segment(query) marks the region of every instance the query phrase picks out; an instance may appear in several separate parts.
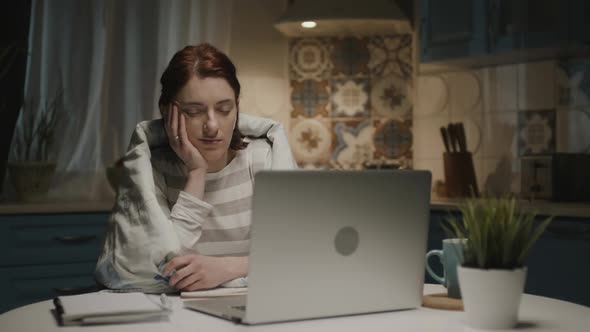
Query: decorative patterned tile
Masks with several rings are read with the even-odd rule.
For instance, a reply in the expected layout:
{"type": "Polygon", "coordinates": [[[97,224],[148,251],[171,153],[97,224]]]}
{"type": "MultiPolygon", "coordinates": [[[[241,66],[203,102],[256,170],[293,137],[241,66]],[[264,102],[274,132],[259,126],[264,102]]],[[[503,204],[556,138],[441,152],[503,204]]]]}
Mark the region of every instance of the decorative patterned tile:
{"type": "Polygon", "coordinates": [[[367,48],[366,39],[352,38],[344,38],[342,39],[334,39],[333,49],[331,54],[331,58],[333,66],[333,75],[351,77],[366,76],[368,73],[368,69],[367,65],[369,60],[369,52],[367,48]]]}
{"type": "Polygon", "coordinates": [[[370,58],[368,66],[372,76],[379,77],[394,75],[407,80],[411,80],[412,76],[412,54],[411,50],[412,38],[412,34],[396,34],[398,35],[378,36],[370,38],[368,42],[368,47],[370,54],[370,58]]]}
{"type": "Polygon", "coordinates": [[[373,138],[375,149],[374,157],[378,159],[383,157],[391,159],[396,159],[404,157],[408,158],[412,158],[412,120],[407,120],[401,121],[393,119],[387,119],[389,120],[381,121],[377,120],[374,122],[375,126],[375,132],[373,138]]]}
{"type": "Polygon", "coordinates": [[[362,79],[357,79],[353,80],[350,79],[346,80],[336,80],[332,81],[332,117],[346,117],[369,116],[369,94],[369,85],[368,80],[362,79]]]}
{"type": "Polygon", "coordinates": [[[412,117],[412,88],[407,79],[403,79],[393,75],[373,80],[373,85],[371,88],[371,97],[370,101],[373,112],[373,116],[384,117],[393,117],[399,119],[407,119],[412,117]]]}
{"type": "MultiPolygon", "coordinates": [[[[331,38],[309,38],[291,39],[289,47],[290,104],[290,141],[296,159],[302,169],[349,168],[360,169],[365,162],[395,162],[411,168],[413,151],[412,123],[413,93],[411,49],[412,34],[394,32],[386,36],[331,38]]],[[[444,97],[435,101],[446,106],[448,97],[446,85],[444,97]]]]}
{"type": "Polygon", "coordinates": [[[372,138],[374,129],[369,118],[363,121],[359,120],[337,121],[333,122],[334,144],[334,149],[332,155],[332,162],[337,168],[350,169],[356,169],[361,168],[363,163],[373,160],[374,148],[372,138]]]}
{"type": "Polygon", "coordinates": [[[299,165],[312,164],[326,164],[329,159],[332,145],[332,138],[329,120],[307,119],[291,119],[290,142],[295,158],[299,165]]]}
{"type": "Polygon", "coordinates": [[[329,116],[329,107],[330,95],[329,82],[325,80],[323,81],[305,80],[301,82],[291,81],[292,92],[291,93],[291,101],[293,108],[291,115],[292,117],[296,117],[300,116],[309,118],[319,116],[329,116]]]}
{"type": "Polygon", "coordinates": [[[544,110],[540,111],[522,111],[518,113],[518,141],[519,155],[550,153],[555,152],[556,142],[556,114],[555,110],[544,110]]]}
{"type": "Polygon", "coordinates": [[[312,38],[304,38],[302,39],[295,39],[291,42],[289,59],[290,69],[290,76],[291,80],[301,81],[306,80],[314,80],[319,81],[327,79],[329,77],[332,67],[330,56],[330,51],[331,45],[326,39],[312,38]]]}

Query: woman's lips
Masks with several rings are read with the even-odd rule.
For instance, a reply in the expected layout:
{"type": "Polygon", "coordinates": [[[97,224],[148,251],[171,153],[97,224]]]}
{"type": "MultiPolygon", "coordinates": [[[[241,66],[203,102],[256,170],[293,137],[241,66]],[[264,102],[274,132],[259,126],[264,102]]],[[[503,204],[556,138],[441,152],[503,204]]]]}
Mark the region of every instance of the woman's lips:
{"type": "Polygon", "coordinates": [[[200,141],[206,145],[216,145],[221,143],[224,141],[221,139],[200,139],[200,141]]]}

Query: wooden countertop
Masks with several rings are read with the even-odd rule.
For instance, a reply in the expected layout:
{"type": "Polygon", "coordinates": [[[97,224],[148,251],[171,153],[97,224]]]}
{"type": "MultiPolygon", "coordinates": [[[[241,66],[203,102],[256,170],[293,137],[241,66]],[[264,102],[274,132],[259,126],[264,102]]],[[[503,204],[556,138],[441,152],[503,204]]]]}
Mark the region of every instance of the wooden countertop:
{"type": "MultiPolygon", "coordinates": [[[[539,200],[533,202],[526,200],[521,200],[518,205],[527,210],[532,211],[539,215],[546,216],[550,215],[564,217],[590,218],[590,203],[562,203],[539,200]]],[[[431,209],[441,211],[458,210],[459,205],[463,202],[463,199],[437,198],[433,198],[431,202],[431,209]]]]}
{"type": "Polygon", "coordinates": [[[15,202],[0,202],[0,215],[19,214],[41,214],[64,213],[78,213],[101,212],[110,212],[113,206],[114,202],[110,200],[105,200],[101,201],[81,201],[77,202],[73,201],[57,201],[33,203],[15,202]]]}
{"type": "MultiPolygon", "coordinates": [[[[69,213],[104,212],[110,212],[113,206],[113,200],[103,200],[101,201],[82,201],[78,202],[68,201],[58,201],[35,203],[9,202],[0,202],[0,215],[17,214],[69,213]]],[[[533,210],[540,215],[550,215],[567,217],[590,218],[590,203],[559,203],[544,201],[536,201],[532,203],[528,201],[522,201],[521,203],[524,208],[533,210]]],[[[439,211],[457,211],[459,204],[464,200],[460,199],[435,198],[431,202],[431,209],[439,211]]]]}

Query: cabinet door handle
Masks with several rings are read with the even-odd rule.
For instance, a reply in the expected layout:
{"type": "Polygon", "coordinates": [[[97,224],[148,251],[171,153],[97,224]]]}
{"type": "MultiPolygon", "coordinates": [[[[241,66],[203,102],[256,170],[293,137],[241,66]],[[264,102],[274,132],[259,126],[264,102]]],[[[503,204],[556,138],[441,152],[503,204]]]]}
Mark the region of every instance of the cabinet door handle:
{"type": "Polygon", "coordinates": [[[550,225],[546,227],[546,232],[556,236],[567,238],[576,239],[583,239],[587,238],[590,239],[590,226],[584,225],[560,225],[554,224],[556,225],[550,225]]]}
{"type": "Polygon", "coordinates": [[[62,243],[69,244],[73,244],[84,243],[89,242],[95,239],[96,239],[96,235],[80,235],[78,236],[58,236],[54,237],[54,241],[55,240],[62,243]]]}
{"type": "Polygon", "coordinates": [[[63,288],[53,288],[53,291],[60,295],[64,296],[71,295],[81,294],[90,292],[94,292],[98,290],[98,287],[95,285],[89,285],[91,286],[87,286],[72,288],[65,287],[63,288]]]}

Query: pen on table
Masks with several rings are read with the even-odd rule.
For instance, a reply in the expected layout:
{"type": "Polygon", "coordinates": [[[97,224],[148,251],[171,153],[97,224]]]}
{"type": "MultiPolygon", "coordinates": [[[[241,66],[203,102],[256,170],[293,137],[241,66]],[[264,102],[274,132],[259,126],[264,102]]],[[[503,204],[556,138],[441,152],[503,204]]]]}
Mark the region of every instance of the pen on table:
{"type": "Polygon", "coordinates": [[[170,275],[168,276],[163,276],[159,274],[158,274],[154,276],[154,280],[161,280],[165,282],[168,282],[169,281],[171,276],[170,275]]]}
{"type": "Polygon", "coordinates": [[[58,323],[59,326],[63,326],[63,317],[64,311],[63,306],[59,297],[55,297],[53,300],[53,303],[55,307],[55,312],[58,323]]]}

